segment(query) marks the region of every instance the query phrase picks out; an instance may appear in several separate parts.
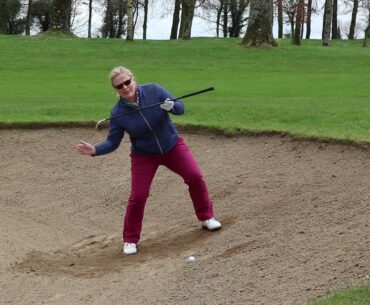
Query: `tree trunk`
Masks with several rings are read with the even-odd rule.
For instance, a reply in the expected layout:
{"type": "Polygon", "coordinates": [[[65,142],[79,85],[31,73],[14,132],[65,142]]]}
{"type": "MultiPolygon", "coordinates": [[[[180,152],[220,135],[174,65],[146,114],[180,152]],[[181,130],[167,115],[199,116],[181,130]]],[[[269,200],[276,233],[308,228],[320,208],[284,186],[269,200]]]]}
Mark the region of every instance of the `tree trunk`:
{"type": "Polygon", "coordinates": [[[333,0],[326,0],[325,5],[325,15],[324,20],[325,20],[323,32],[323,46],[329,46],[331,30],[332,16],[333,0]]]}
{"type": "Polygon", "coordinates": [[[192,23],[194,15],[195,6],[196,0],[182,0],[182,8],[181,21],[179,38],[184,39],[182,40],[187,40],[191,38],[191,33],[192,23]]]}
{"type": "Polygon", "coordinates": [[[133,1],[131,0],[127,0],[127,33],[126,40],[129,41],[133,41],[133,5],[133,1]]]}
{"type": "Polygon", "coordinates": [[[332,39],[338,39],[338,21],[337,23],[338,15],[338,0],[333,0],[333,5],[332,28],[332,39]]]}
{"type": "Polygon", "coordinates": [[[143,40],[146,40],[147,38],[147,27],[148,11],[148,0],[145,0],[144,3],[144,13],[143,30],[143,40]]]}
{"type": "Polygon", "coordinates": [[[363,47],[366,47],[367,45],[367,41],[370,36],[370,12],[369,10],[368,21],[368,25],[366,29],[365,28],[365,33],[363,34],[365,34],[363,43],[363,47]]]}
{"type": "MultiPolygon", "coordinates": [[[[118,26],[114,27],[114,37],[117,38],[122,38],[124,35],[124,23],[125,9],[123,1],[115,4],[118,4],[118,16],[116,11],[113,15],[117,17],[116,18],[118,18],[118,26]]],[[[115,23],[115,17],[113,17],[112,23],[114,24],[115,23]]]]}
{"type": "Polygon", "coordinates": [[[88,23],[88,38],[91,38],[91,32],[92,16],[92,1],[94,0],[89,0],[89,8],[88,23]]]}
{"type": "Polygon", "coordinates": [[[278,38],[283,38],[283,9],[282,0],[277,0],[278,18],[278,38]]]}
{"type": "Polygon", "coordinates": [[[273,0],[252,0],[250,7],[250,14],[248,22],[248,27],[244,37],[242,41],[242,45],[249,47],[250,46],[255,46],[259,47],[264,45],[268,45],[275,46],[277,45],[273,37],[272,31],[273,23],[273,0]]]}
{"type": "Polygon", "coordinates": [[[224,5],[224,1],[221,0],[220,3],[220,5],[217,10],[216,27],[216,37],[219,38],[219,32],[221,20],[221,16],[223,11],[224,5]]]}
{"type": "Polygon", "coordinates": [[[28,5],[26,17],[25,32],[25,33],[28,37],[30,35],[31,19],[32,4],[32,0],[28,0],[28,5]]]}
{"type": "Polygon", "coordinates": [[[171,30],[170,39],[177,39],[178,29],[180,18],[181,0],[175,0],[175,6],[172,21],[172,25],[171,30]]]}
{"type": "Polygon", "coordinates": [[[223,37],[226,38],[228,34],[228,2],[230,0],[223,0],[224,5],[223,6],[223,37]]]}
{"type": "Polygon", "coordinates": [[[356,22],[358,9],[359,2],[358,0],[354,0],[353,3],[352,17],[351,19],[350,30],[349,34],[348,39],[354,39],[355,35],[356,22]]]}
{"type": "Polygon", "coordinates": [[[6,34],[7,32],[7,22],[6,5],[6,0],[0,0],[0,34],[6,34]]]}
{"type": "Polygon", "coordinates": [[[296,22],[294,34],[293,44],[298,45],[302,44],[301,43],[301,31],[302,27],[301,26],[303,22],[304,8],[304,0],[299,0],[298,3],[297,7],[296,22]]]}
{"type": "Polygon", "coordinates": [[[306,31],[306,39],[310,39],[311,29],[311,23],[312,7],[312,0],[308,0],[307,8],[306,31]]]}

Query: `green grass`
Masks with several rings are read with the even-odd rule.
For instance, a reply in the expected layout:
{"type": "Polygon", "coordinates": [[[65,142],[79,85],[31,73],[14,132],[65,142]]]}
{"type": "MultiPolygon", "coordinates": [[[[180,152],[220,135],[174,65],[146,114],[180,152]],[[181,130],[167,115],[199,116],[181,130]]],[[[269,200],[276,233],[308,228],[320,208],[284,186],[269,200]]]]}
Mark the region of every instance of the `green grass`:
{"type": "Polygon", "coordinates": [[[187,107],[187,115],[173,118],[179,124],[217,128],[229,133],[254,131],[283,132],[302,137],[329,138],[344,140],[370,142],[370,48],[361,48],[361,41],[336,41],[328,48],[321,47],[321,41],[303,41],[302,47],[292,46],[288,40],[281,40],[279,48],[265,49],[246,49],[240,46],[240,39],[197,38],[190,41],[141,41],[127,42],[123,40],[101,39],[56,38],[51,36],[38,37],[2,36],[0,38],[0,121],[4,124],[91,122],[108,116],[112,106],[116,101],[115,93],[111,89],[107,76],[113,66],[122,65],[130,67],[136,75],[138,83],[157,82],[165,86],[175,95],[180,95],[214,85],[216,91],[185,100],[187,107]]]}
{"type": "Polygon", "coordinates": [[[358,288],[356,288],[337,292],[331,296],[323,299],[317,300],[308,305],[370,305],[370,283],[366,285],[358,288]]]}

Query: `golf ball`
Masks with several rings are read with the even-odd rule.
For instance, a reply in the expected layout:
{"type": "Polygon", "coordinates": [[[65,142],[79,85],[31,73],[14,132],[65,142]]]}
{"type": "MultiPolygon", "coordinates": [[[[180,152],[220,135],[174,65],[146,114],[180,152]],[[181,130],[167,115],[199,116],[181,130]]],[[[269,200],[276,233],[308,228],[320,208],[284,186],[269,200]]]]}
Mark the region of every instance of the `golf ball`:
{"type": "Polygon", "coordinates": [[[193,262],[197,259],[193,256],[189,256],[187,259],[188,262],[193,262]]]}

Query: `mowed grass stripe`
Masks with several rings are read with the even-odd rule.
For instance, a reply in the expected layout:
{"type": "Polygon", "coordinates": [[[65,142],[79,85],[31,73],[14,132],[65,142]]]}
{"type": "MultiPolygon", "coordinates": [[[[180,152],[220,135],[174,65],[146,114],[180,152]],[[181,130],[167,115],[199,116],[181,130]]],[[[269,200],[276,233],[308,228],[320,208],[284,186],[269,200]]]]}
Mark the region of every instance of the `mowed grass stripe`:
{"type": "Polygon", "coordinates": [[[42,37],[0,36],[0,75],[1,79],[0,102],[0,119],[3,124],[24,124],[35,123],[92,122],[108,116],[111,108],[117,99],[109,84],[107,75],[113,66],[124,65],[132,69],[139,83],[156,82],[165,86],[175,95],[181,95],[211,86],[215,87],[216,91],[184,100],[187,107],[186,116],[174,117],[175,121],[184,125],[201,126],[210,126],[229,133],[255,131],[282,132],[301,137],[330,138],[344,140],[370,142],[370,49],[361,47],[361,41],[334,41],[329,48],[322,48],[318,40],[304,41],[302,47],[292,46],[288,40],[279,40],[279,48],[265,49],[246,49],[240,46],[240,39],[197,38],[190,41],[140,41],[128,42],[116,39],[89,39],[42,37]]]}

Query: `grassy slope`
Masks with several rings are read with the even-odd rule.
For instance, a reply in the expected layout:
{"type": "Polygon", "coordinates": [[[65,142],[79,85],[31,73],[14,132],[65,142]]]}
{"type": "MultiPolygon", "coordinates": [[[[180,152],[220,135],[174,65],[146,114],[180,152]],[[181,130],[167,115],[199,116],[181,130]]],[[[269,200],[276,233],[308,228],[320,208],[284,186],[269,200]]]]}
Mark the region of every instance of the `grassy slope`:
{"type": "Polygon", "coordinates": [[[294,47],[287,41],[280,41],[280,48],[259,50],[241,48],[239,39],[194,39],[190,41],[137,41],[130,43],[121,40],[57,38],[47,37],[39,38],[0,36],[0,75],[1,79],[0,102],[0,120],[5,123],[24,122],[73,122],[94,121],[107,116],[116,98],[107,81],[107,75],[112,67],[122,64],[133,69],[139,82],[157,82],[162,84],[177,96],[210,86],[216,86],[216,91],[187,100],[187,116],[175,118],[178,123],[220,128],[229,132],[240,131],[281,131],[302,136],[370,141],[370,49],[360,47],[361,42],[334,42],[330,48],[322,48],[319,41],[305,41],[302,47],[294,47]]]}

